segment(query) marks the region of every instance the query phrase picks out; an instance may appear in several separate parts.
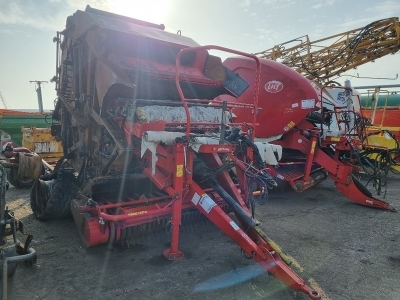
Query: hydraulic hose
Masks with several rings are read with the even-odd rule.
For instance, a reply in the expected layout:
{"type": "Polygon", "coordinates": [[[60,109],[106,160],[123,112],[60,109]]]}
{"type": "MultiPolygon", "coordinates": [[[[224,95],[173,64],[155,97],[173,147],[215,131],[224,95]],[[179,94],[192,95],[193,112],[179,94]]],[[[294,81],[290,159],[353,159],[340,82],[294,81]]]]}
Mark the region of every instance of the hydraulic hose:
{"type": "Polygon", "coordinates": [[[265,235],[257,225],[257,222],[227,193],[214,179],[209,179],[208,182],[212,187],[225,202],[233,209],[235,213],[237,213],[248,226],[253,229],[279,254],[286,264],[291,264],[291,260],[280,248],[274,241],[265,235]]]}
{"type": "Polygon", "coordinates": [[[11,257],[7,257],[7,262],[10,263],[16,263],[24,261],[32,261],[32,262],[36,261],[36,256],[37,256],[36,252],[33,248],[29,248],[27,254],[13,256],[11,257]]]}
{"type": "Polygon", "coordinates": [[[217,193],[242,219],[249,227],[254,228],[257,224],[257,222],[236,202],[232,196],[228,193],[213,179],[209,179],[207,183],[211,185],[211,186],[217,193]]]}

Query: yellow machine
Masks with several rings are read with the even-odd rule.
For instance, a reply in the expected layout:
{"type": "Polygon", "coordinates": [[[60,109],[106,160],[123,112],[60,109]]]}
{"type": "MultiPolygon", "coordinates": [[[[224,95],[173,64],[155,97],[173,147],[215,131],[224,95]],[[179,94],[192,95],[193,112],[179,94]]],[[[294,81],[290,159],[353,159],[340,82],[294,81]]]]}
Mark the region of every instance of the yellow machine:
{"type": "Polygon", "coordinates": [[[375,161],[387,160],[388,153],[392,159],[390,164],[390,168],[397,172],[400,172],[399,147],[399,143],[396,138],[391,132],[380,127],[375,127],[376,131],[371,133],[367,135],[364,141],[364,145],[366,146],[367,150],[374,150],[373,153],[368,154],[369,158],[375,161]]]}
{"type": "Polygon", "coordinates": [[[51,128],[35,128],[37,127],[26,128],[22,127],[22,146],[40,155],[42,158],[44,160],[51,165],[57,161],[63,156],[62,143],[54,138],[51,134],[51,128]]]}

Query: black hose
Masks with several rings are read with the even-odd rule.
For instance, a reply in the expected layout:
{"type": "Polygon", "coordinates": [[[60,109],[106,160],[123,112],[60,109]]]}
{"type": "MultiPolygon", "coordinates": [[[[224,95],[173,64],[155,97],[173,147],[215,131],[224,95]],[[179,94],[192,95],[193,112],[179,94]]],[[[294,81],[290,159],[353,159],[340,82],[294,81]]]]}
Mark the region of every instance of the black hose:
{"type": "Polygon", "coordinates": [[[217,193],[233,210],[234,212],[238,214],[243,221],[251,228],[256,227],[257,223],[234,199],[231,195],[224,190],[214,179],[209,179],[207,182],[217,193]]]}
{"type": "Polygon", "coordinates": [[[19,255],[17,256],[7,257],[7,262],[10,263],[16,263],[24,261],[27,261],[36,262],[36,256],[37,256],[36,252],[33,248],[29,248],[27,254],[19,255]]]}

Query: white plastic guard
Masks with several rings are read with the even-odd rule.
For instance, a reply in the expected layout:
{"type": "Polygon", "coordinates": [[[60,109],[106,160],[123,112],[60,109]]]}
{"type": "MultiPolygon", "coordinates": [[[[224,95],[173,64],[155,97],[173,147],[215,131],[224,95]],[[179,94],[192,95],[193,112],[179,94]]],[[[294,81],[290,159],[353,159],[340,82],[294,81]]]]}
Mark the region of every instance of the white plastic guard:
{"type": "Polygon", "coordinates": [[[174,142],[176,138],[184,136],[184,133],[178,132],[155,131],[147,131],[143,133],[141,147],[141,158],[147,149],[152,153],[152,174],[155,175],[155,165],[157,160],[156,151],[157,145],[162,142],[170,146],[174,142]]]}
{"type": "Polygon", "coordinates": [[[262,158],[266,164],[270,165],[274,165],[274,166],[278,164],[278,160],[280,160],[282,156],[282,146],[270,144],[266,142],[255,142],[254,144],[256,145],[262,158]],[[275,153],[276,153],[278,158],[276,158],[275,153]]]}

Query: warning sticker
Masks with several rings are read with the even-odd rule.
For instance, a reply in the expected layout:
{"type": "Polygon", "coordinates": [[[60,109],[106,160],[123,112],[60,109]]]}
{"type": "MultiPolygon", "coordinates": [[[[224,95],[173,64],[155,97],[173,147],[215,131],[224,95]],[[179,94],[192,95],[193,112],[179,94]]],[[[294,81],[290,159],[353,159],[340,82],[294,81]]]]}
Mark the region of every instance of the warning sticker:
{"type": "Polygon", "coordinates": [[[311,154],[314,154],[316,145],[316,141],[313,141],[311,147],[311,152],[310,150],[311,154]]]}
{"type": "Polygon", "coordinates": [[[231,226],[232,226],[235,231],[239,230],[239,228],[237,224],[232,220],[233,221],[229,222],[231,226]]]}
{"type": "Polygon", "coordinates": [[[176,168],[176,176],[178,177],[182,177],[183,175],[183,165],[177,165],[176,168]]]}
{"type": "Polygon", "coordinates": [[[192,201],[196,206],[201,198],[199,194],[195,193],[194,194],[191,201],[192,201]]]}
{"type": "Polygon", "coordinates": [[[307,99],[305,100],[301,100],[301,108],[304,109],[311,109],[315,107],[315,99],[307,99]]]}
{"type": "Polygon", "coordinates": [[[208,214],[215,205],[216,207],[216,204],[208,195],[204,195],[199,202],[200,205],[208,214]]]}

